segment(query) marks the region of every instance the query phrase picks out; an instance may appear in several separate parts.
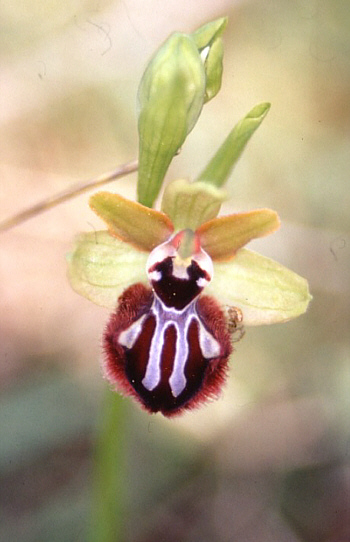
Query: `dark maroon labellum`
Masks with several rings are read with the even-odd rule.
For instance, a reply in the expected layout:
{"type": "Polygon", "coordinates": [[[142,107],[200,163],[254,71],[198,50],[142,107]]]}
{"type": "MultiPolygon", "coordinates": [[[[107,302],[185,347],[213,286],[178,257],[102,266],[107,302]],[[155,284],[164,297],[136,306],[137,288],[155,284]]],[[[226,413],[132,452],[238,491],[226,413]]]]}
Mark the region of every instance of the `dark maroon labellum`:
{"type": "Polygon", "coordinates": [[[194,234],[185,230],[150,253],[147,270],[152,289],[140,283],[129,287],[121,296],[116,311],[112,314],[104,336],[104,347],[106,354],[105,369],[108,377],[121,391],[136,398],[150,412],[160,411],[166,416],[178,414],[184,409],[191,409],[210,398],[217,397],[225,380],[228,361],[232,348],[226,318],[216,301],[210,296],[198,296],[212,276],[212,266],[210,258],[199,246],[194,234]]]}
{"type": "Polygon", "coordinates": [[[231,342],[224,315],[215,300],[207,295],[198,299],[194,312],[186,316],[189,320],[186,331],[180,339],[179,326],[184,325],[184,316],[175,323],[168,323],[161,342],[155,335],[157,318],[152,309],[153,295],[151,289],[139,283],[128,288],[121,297],[117,311],[113,313],[107,327],[104,338],[104,347],[107,354],[105,369],[108,377],[121,391],[138,399],[148,412],[160,411],[167,417],[181,412],[183,408],[190,409],[209,399],[218,396],[225,381],[229,356],[232,350],[231,342]],[[154,368],[150,358],[151,346],[153,338],[157,339],[153,350],[159,349],[159,366],[154,368]],[[180,364],[183,370],[174,371],[177,348],[182,348],[180,364]],[[140,325],[138,332],[131,327],[136,324],[140,325]],[[200,332],[205,334],[201,347],[200,332]],[[132,345],[130,349],[125,345],[129,340],[132,345]],[[178,346],[182,339],[186,344],[178,346]]]}

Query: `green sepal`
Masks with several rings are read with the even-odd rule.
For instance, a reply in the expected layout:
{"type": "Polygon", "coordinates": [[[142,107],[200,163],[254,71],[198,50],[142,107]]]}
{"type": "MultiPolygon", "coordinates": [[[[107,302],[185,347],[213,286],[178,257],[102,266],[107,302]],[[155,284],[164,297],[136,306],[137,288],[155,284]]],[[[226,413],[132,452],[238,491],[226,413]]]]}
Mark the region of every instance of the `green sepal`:
{"type": "Polygon", "coordinates": [[[212,219],[201,226],[197,229],[202,248],[208,253],[213,260],[226,260],[232,258],[239,249],[244,246],[253,239],[262,237],[274,232],[279,228],[280,224],[279,217],[275,211],[268,209],[259,209],[251,211],[224,216],[212,219]]]}
{"type": "Polygon", "coordinates": [[[206,183],[191,183],[187,180],[183,179],[178,179],[168,184],[163,194],[161,210],[170,217],[174,225],[175,230],[190,229],[194,231],[203,223],[214,218],[218,215],[222,202],[227,199],[226,193],[221,189],[219,189],[206,183]]]}
{"type": "Polygon", "coordinates": [[[312,298],[310,294],[307,281],[295,273],[274,261],[244,248],[239,250],[234,258],[229,261],[214,263],[214,276],[212,282],[205,288],[205,293],[212,295],[225,307],[237,307],[243,311],[243,324],[248,325],[257,325],[277,323],[289,320],[303,314],[307,309],[309,303],[312,298]]]}
{"type": "Polygon", "coordinates": [[[151,209],[136,202],[127,199],[117,194],[106,192],[99,192],[90,197],[89,203],[91,208],[108,225],[110,234],[115,236],[141,250],[146,251],[150,251],[157,246],[169,238],[172,233],[174,228],[168,216],[154,209],[151,209]]]}
{"type": "Polygon", "coordinates": [[[174,33],[158,51],[149,64],[142,78],[139,89],[138,98],[140,110],[138,123],[139,135],[139,158],[138,185],[137,189],[139,202],[151,208],[161,187],[165,175],[171,161],[196,123],[204,102],[205,88],[205,73],[203,64],[195,42],[189,35],[174,33]]]}
{"type": "Polygon", "coordinates": [[[239,158],[247,143],[255,131],[260,125],[270,108],[270,103],[261,103],[253,108],[233,129],[204,170],[196,180],[209,183],[220,188],[226,182],[235,164],[239,158]]]}
{"type": "Polygon", "coordinates": [[[195,42],[203,58],[206,77],[205,103],[213,98],[217,94],[221,87],[223,67],[223,45],[221,36],[228,22],[227,16],[211,22],[201,27],[191,35],[195,42]]]}
{"type": "Polygon", "coordinates": [[[116,307],[118,298],[125,289],[132,284],[139,282],[148,283],[146,272],[146,265],[148,253],[139,251],[128,244],[112,236],[106,231],[83,233],[77,237],[73,251],[67,255],[68,267],[68,276],[71,286],[76,292],[98,305],[107,307],[112,309],[116,307]]]}

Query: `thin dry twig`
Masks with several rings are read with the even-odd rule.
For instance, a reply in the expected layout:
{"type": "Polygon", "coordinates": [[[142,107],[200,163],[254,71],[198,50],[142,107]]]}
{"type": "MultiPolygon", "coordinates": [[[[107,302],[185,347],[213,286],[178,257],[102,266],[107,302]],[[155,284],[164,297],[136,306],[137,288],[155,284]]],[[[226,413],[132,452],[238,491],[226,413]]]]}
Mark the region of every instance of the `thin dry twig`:
{"type": "Polygon", "coordinates": [[[52,196],[28,208],[4,221],[0,222],[0,232],[6,231],[41,213],[94,188],[101,186],[138,170],[138,161],[134,160],[120,166],[116,169],[110,172],[101,175],[89,181],[76,184],[72,187],[66,190],[52,196]]]}

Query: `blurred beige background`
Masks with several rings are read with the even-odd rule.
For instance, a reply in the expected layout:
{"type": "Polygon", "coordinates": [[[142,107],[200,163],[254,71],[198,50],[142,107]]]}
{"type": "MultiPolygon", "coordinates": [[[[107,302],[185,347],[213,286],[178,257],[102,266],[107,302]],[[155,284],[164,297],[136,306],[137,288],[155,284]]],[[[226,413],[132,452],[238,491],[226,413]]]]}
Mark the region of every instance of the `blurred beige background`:
{"type": "MultiPolygon", "coordinates": [[[[140,516],[139,526],[130,527],[130,540],[204,540],[345,542],[350,539],[350,398],[350,187],[350,12],[347,0],[246,1],[150,0],[47,2],[2,2],[0,9],[0,216],[1,220],[46,197],[111,169],[137,156],[136,92],[143,69],[154,50],[173,30],[191,31],[211,19],[228,14],[229,24],[224,35],[225,53],[222,91],[204,109],[200,120],[168,172],[167,179],[196,176],[235,123],[260,101],[271,101],[272,109],[248,146],[229,183],[232,199],[222,211],[269,207],[278,211],[282,221],[280,232],[250,245],[308,278],[314,299],[307,314],[287,324],[247,330],[232,359],[230,381],[221,400],[197,412],[171,422],[141,414],[137,407],[130,406],[130,446],[145,448],[144,455],[132,454],[131,501],[140,516]],[[184,521],[183,505],[191,511],[191,520],[184,521]],[[163,462],[159,473],[156,467],[159,456],[163,462]],[[153,514],[146,514],[151,502],[153,514]]],[[[88,504],[90,458],[94,424],[103,385],[99,370],[100,335],[108,313],[76,295],[66,281],[65,258],[76,233],[103,227],[87,206],[88,195],[81,196],[0,235],[0,435],[0,515],[4,540],[82,540],[88,504]],[[54,481],[49,473],[58,466],[60,475],[54,481]],[[72,476],[80,464],[78,479],[72,476]]],[[[110,189],[134,198],[136,175],[112,183],[110,189]]]]}

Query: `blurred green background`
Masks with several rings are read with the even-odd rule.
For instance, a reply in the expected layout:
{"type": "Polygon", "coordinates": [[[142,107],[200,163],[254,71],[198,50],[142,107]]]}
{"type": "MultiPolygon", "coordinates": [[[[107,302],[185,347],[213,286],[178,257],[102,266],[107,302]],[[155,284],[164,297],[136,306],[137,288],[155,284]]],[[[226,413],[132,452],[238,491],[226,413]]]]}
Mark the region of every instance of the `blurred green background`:
{"type": "MultiPolygon", "coordinates": [[[[229,23],[224,36],[225,51],[223,87],[218,96],[204,108],[200,120],[168,172],[167,179],[196,176],[235,123],[260,101],[271,101],[271,111],[249,145],[230,179],[231,200],[222,211],[269,207],[279,212],[283,227],[274,235],[250,245],[308,278],[314,299],[306,315],[283,325],[247,329],[232,358],[230,380],[220,401],[171,421],[145,414],[128,399],[123,399],[123,420],[116,420],[114,437],[124,445],[116,500],[122,503],[123,542],[173,541],[264,542],[345,542],[350,540],[350,188],[350,12],[348,0],[214,0],[153,0],[38,2],[3,0],[0,7],[1,102],[0,115],[0,217],[6,218],[45,197],[111,169],[137,156],[136,90],[145,65],[156,48],[173,30],[191,31],[211,19],[228,14],[229,23]]],[[[65,256],[76,233],[103,226],[88,208],[86,194],[0,235],[0,540],[23,542],[86,541],[92,498],[92,466],[102,398],[106,385],[99,374],[100,338],[108,314],[72,292],[66,279],[65,256]]],[[[135,175],[111,184],[111,189],[135,198],[135,175]]]]}

